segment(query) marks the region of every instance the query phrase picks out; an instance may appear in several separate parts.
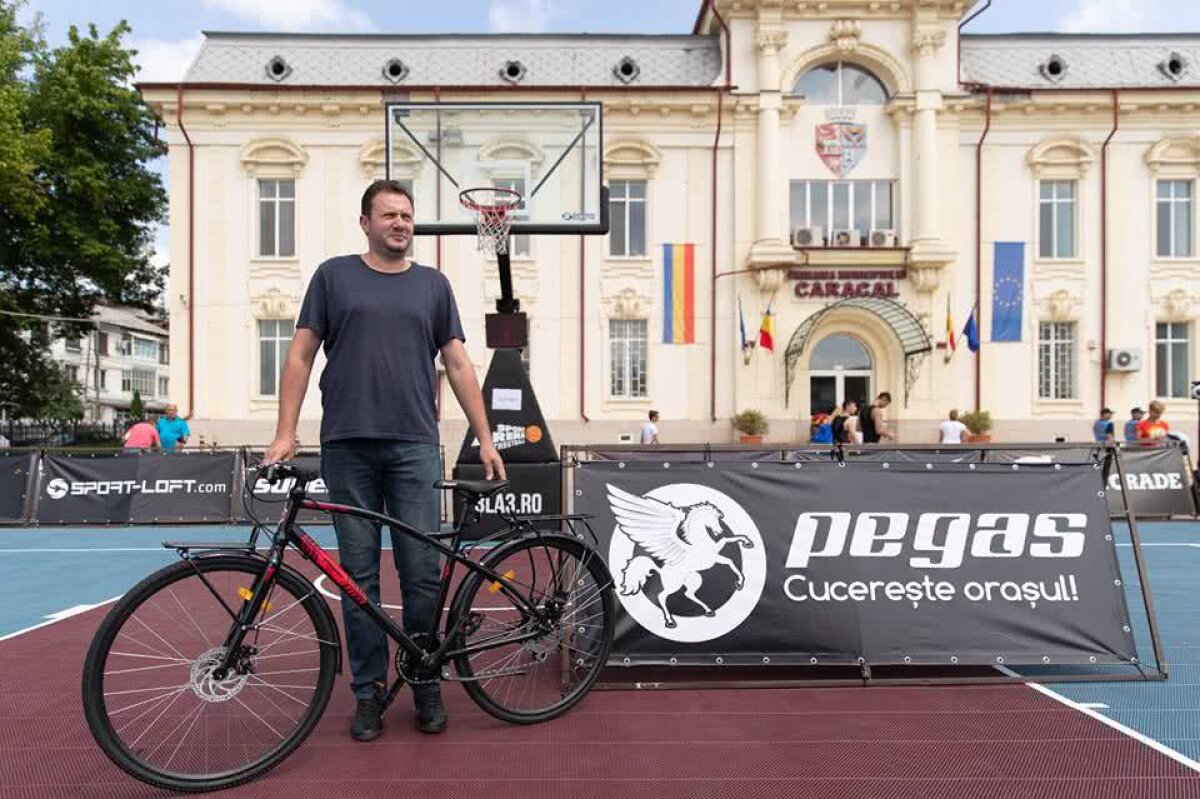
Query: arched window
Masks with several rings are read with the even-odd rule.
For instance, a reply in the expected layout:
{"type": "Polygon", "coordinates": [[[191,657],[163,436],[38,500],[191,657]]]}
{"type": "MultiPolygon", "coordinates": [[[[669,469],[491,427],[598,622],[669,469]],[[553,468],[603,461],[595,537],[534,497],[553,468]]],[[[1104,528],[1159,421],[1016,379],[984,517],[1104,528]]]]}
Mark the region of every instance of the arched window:
{"type": "Polygon", "coordinates": [[[800,77],[793,88],[793,93],[803,95],[809,103],[820,105],[877,105],[886,103],[888,99],[887,91],[882,81],[865,68],[854,64],[838,61],[820,65],[810,70],[800,77]]]}
{"type": "Polygon", "coordinates": [[[809,369],[812,371],[840,369],[844,370],[869,370],[873,367],[870,354],[858,340],[850,336],[842,334],[832,334],[824,338],[816,345],[811,356],[809,369]]]}

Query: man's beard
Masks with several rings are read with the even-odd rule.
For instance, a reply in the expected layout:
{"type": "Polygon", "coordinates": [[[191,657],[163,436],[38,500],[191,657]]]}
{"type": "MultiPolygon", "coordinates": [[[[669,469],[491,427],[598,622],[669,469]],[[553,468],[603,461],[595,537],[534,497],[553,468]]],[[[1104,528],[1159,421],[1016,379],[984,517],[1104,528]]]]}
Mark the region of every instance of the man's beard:
{"type": "Polygon", "coordinates": [[[413,243],[413,237],[409,237],[406,244],[402,247],[393,244],[389,238],[386,236],[381,239],[381,246],[390,254],[401,257],[407,257],[412,249],[413,243]]]}

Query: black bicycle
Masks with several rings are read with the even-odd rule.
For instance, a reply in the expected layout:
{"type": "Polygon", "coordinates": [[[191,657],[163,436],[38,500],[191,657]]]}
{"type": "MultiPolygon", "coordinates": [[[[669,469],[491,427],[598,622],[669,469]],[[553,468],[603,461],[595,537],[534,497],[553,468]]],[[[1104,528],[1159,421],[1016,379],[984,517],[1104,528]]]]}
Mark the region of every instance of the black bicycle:
{"type": "Polygon", "coordinates": [[[177,791],[198,792],[229,787],[251,780],[279,764],[305,740],[325,710],[341,660],[341,644],[334,616],[312,582],[283,560],[289,546],[296,548],[397,643],[396,676],[385,696],[389,705],[404,684],[446,679],[461,681],[470,697],[486,712],[508,723],[527,724],[554,719],[582,700],[606,663],[613,636],[616,609],[611,577],[600,554],[584,538],[588,516],[506,516],[507,529],[485,540],[492,545],[478,561],[465,554],[475,544],[462,535],[477,520],[476,503],[508,486],[507,481],[440,481],[435,487],[462,492],[462,509],[452,532],[424,532],[380,513],[306,498],[304,489],[317,475],[284,462],[265,470],[267,481],[294,480],[273,533],[257,523],[249,540],[242,545],[166,542],[182,559],[150,575],[131,590],[107,613],[92,642],[83,669],[82,694],[88,726],[104,753],[129,774],[144,782],[177,791]],[[382,608],[374,603],[295,520],[301,508],[355,516],[393,527],[438,549],[446,559],[438,599],[439,612],[428,635],[409,637],[382,608]],[[458,564],[466,570],[444,615],[458,564]],[[270,545],[260,550],[256,544],[262,531],[270,534],[270,545]]]}

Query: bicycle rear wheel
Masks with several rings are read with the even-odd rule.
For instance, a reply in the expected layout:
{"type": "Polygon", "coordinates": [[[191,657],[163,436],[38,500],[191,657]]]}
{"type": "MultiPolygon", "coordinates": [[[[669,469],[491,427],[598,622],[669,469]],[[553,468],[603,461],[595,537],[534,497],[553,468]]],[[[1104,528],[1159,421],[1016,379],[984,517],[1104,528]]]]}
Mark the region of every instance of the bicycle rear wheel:
{"type": "Polygon", "coordinates": [[[261,610],[245,637],[236,664],[224,679],[215,680],[212,673],[226,651],[223,645],[258,576],[267,569],[264,560],[242,555],[213,555],[173,564],[147,577],[119,601],[99,627],[84,664],[82,691],[87,723],[100,748],[116,764],[137,779],[171,790],[197,792],[229,787],[252,779],[278,764],[300,744],[317,723],[329,699],[340,653],[332,614],[311,584],[289,570],[278,569],[261,610]]]}
{"type": "Polygon", "coordinates": [[[504,585],[476,571],[468,575],[456,594],[447,623],[448,632],[461,623],[455,648],[487,648],[454,657],[456,669],[469,696],[485,711],[508,723],[527,724],[549,720],[566,712],[584,697],[605,665],[613,639],[616,607],[611,577],[599,554],[579,540],[559,535],[523,538],[501,546],[481,562],[505,578],[504,585]],[[535,611],[523,610],[513,601],[513,593],[522,597],[535,611]]]}

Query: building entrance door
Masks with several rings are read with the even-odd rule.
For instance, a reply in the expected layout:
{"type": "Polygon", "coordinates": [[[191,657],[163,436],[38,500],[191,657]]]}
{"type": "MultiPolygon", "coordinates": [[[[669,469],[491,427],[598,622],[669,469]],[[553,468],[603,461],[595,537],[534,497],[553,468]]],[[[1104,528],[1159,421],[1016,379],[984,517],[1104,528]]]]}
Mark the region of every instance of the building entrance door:
{"type": "Polygon", "coordinates": [[[809,372],[811,412],[829,412],[834,405],[843,405],[848,400],[856,400],[861,408],[870,403],[873,363],[870,353],[863,344],[853,337],[843,334],[832,334],[821,340],[816,346],[810,359],[809,372]]]}

